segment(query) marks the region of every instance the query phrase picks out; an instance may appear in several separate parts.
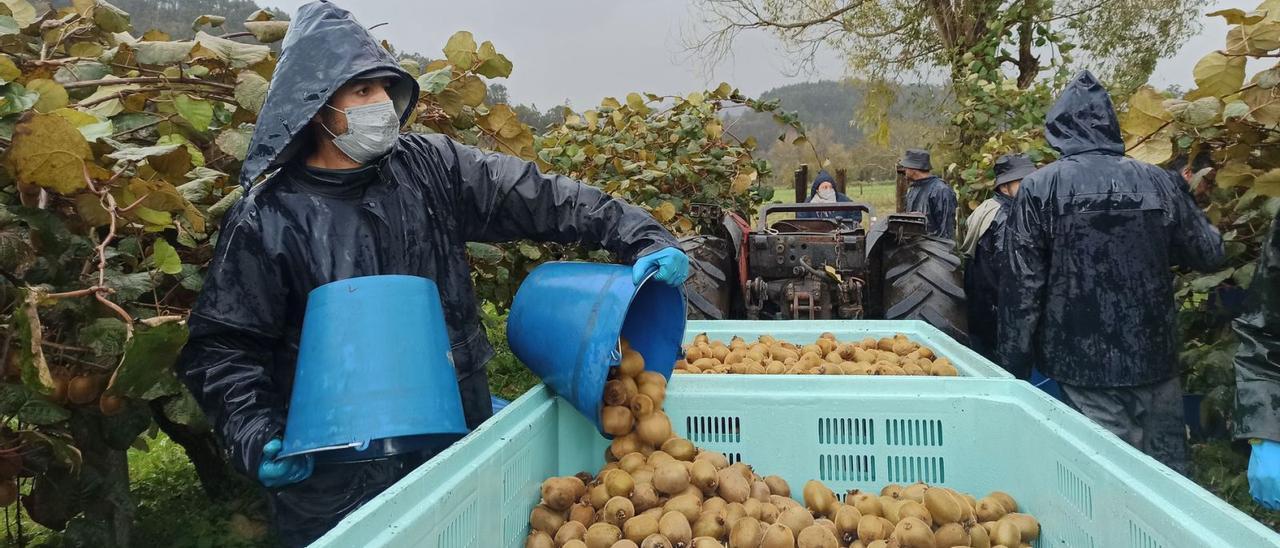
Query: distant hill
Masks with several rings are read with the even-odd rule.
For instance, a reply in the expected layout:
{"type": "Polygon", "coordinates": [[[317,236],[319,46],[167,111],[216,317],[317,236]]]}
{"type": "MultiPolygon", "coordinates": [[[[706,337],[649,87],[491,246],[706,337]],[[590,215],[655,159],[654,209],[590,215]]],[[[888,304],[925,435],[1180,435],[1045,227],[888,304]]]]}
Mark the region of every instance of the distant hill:
{"type": "MultiPolygon", "coordinates": [[[[201,15],[218,15],[226,17],[226,21],[222,27],[210,30],[206,27],[205,31],[215,35],[245,31],[242,22],[251,14],[261,8],[251,0],[110,0],[113,5],[129,13],[135,33],[139,35],[147,30],[156,29],[167,33],[174,39],[190,39],[196,34],[191,25],[201,15]]],[[[71,0],[56,0],[51,3],[56,8],[68,7],[71,0]]],[[[268,8],[279,19],[288,19],[290,15],[273,8],[268,8]]]]}

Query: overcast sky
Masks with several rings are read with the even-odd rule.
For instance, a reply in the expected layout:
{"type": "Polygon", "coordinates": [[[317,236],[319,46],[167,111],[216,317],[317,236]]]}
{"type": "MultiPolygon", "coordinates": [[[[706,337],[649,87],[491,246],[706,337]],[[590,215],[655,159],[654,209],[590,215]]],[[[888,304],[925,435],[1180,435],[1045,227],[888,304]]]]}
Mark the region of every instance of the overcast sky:
{"type": "MultiPolygon", "coordinates": [[[[642,2],[586,0],[478,0],[441,2],[429,0],[336,0],[366,26],[387,23],[373,31],[399,48],[438,58],[448,37],[457,30],[470,30],[478,41],[489,40],[515,64],[511,78],[495,81],[506,84],[515,103],[533,103],[544,109],[566,101],[578,108],[593,106],[604,96],[621,96],[633,90],[667,94],[682,93],[728,81],[751,96],[787,83],[846,77],[841,59],[831,51],[821,54],[816,72],[792,76],[794,65],[773,35],[762,32],[745,33],[736,40],[732,57],[705,73],[700,62],[683,51],[682,36],[699,22],[692,0],[649,0],[642,2]]],[[[1218,18],[1206,18],[1201,34],[1191,39],[1178,55],[1159,64],[1152,82],[1160,87],[1175,83],[1191,88],[1191,70],[1198,58],[1209,50],[1223,47],[1227,25],[1218,18]]],[[[1251,11],[1261,0],[1216,0],[1210,11],[1232,6],[1251,11]]],[[[306,0],[259,0],[259,4],[274,6],[292,14],[306,0]]]]}

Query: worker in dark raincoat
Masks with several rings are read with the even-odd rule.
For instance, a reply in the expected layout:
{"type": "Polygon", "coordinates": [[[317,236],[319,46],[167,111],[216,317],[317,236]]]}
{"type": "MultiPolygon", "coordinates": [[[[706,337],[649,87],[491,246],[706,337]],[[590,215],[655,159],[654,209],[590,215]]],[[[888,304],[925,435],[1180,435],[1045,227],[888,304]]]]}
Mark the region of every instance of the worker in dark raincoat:
{"type": "Polygon", "coordinates": [[[909,187],[906,197],[907,212],[925,213],[928,234],[951,239],[955,238],[957,199],[954,191],[947,182],[931,173],[932,166],[929,153],[922,149],[907,149],[898,165],[909,182],[909,187]]]}
{"type": "Polygon", "coordinates": [[[1224,255],[1222,237],[1195,204],[1184,181],[1162,168],[1126,157],[1118,121],[1108,93],[1087,70],[1068,84],[1046,116],[1046,139],[1063,157],[1024,178],[1006,224],[1007,267],[999,300],[999,346],[1003,364],[1012,371],[1026,371],[1035,366],[1059,383],[1069,404],[1131,444],[1185,474],[1188,465],[1179,371],[1172,266],[1177,265],[1204,271],[1221,265],[1224,255]]]}
{"type": "MultiPolygon", "coordinates": [[[[835,180],[827,170],[821,170],[815,178],[812,184],[809,198],[807,203],[849,203],[854,202],[848,196],[835,190],[835,180]]],[[[856,224],[861,223],[862,211],[820,211],[818,212],[798,212],[796,217],[802,219],[824,218],[828,219],[843,220],[856,224]]]]}
{"type": "MultiPolygon", "coordinates": [[[[1035,171],[1035,165],[1023,154],[1006,154],[998,158],[994,166],[995,176],[995,193],[971,214],[966,224],[966,233],[959,251],[968,259],[964,270],[966,299],[968,307],[969,346],[991,360],[998,362],[997,349],[997,306],[1005,260],[1003,233],[1007,216],[1019,189],[1021,180],[1035,171]]],[[[1020,378],[1029,378],[1031,371],[1009,371],[1020,378]]]]}
{"type": "Polygon", "coordinates": [[[1235,434],[1237,438],[1250,440],[1252,446],[1247,475],[1252,496],[1267,509],[1280,510],[1280,213],[1273,221],[1250,285],[1249,309],[1234,322],[1234,329],[1241,342],[1235,357],[1236,393],[1235,434]]]}
{"type": "Polygon", "coordinates": [[[190,336],[177,365],[178,373],[214,424],[236,469],[268,486],[269,502],[280,538],[287,545],[306,545],[429,457],[416,452],[360,463],[314,463],[309,456],[279,457],[307,296],[312,289],[337,280],[366,275],[404,274],[433,279],[439,287],[467,424],[473,429],[492,414],[485,365],[494,353],[482,326],[466,254],[466,242],[526,239],[596,245],[635,265],[636,275],[657,269],[656,279],[679,287],[687,273],[687,261],[672,235],[644,211],[570,179],[540,173],[533,163],[459,144],[442,135],[399,134],[420,93],[416,82],[349,13],[324,1],[303,5],[292,21],[240,175],[245,186],[265,175],[226,215],[200,299],[189,317],[190,336]]]}

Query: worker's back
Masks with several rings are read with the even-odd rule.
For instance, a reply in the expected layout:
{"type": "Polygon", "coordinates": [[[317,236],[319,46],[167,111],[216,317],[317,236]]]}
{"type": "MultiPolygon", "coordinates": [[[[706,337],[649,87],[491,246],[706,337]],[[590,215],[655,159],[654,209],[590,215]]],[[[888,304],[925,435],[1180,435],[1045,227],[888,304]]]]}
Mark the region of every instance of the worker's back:
{"type": "Polygon", "coordinates": [[[1200,269],[1212,268],[1222,261],[1222,238],[1195,205],[1184,184],[1159,167],[1123,156],[1124,148],[1114,110],[1106,92],[1090,74],[1074,81],[1047,115],[1047,139],[1064,157],[1024,179],[1006,229],[1010,282],[1004,285],[1001,300],[1001,357],[1012,364],[1033,364],[1058,381],[1085,386],[1131,386],[1165,380],[1176,372],[1177,336],[1174,317],[1172,265],[1200,269]]]}

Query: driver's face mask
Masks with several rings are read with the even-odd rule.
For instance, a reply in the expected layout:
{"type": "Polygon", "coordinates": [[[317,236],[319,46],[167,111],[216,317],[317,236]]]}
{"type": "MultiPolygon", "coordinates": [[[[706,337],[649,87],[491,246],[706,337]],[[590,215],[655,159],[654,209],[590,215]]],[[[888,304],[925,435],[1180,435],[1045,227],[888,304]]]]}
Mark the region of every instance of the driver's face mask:
{"type": "Polygon", "coordinates": [[[337,136],[322,123],[321,125],[334,139],[335,146],[354,161],[361,164],[366,164],[388,152],[395,144],[400,129],[399,116],[390,100],[382,102],[348,108],[344,110],[325,104],[327,108],[344,113],[347,121],[347,132],[337,136]]]}
{"type": "Polygon", "coordinates": [[[836,196],[834,189],[830,187],[824,186],[817,191],[818,195],[821,199],[826,200],[834,200],[836,196]]]}

